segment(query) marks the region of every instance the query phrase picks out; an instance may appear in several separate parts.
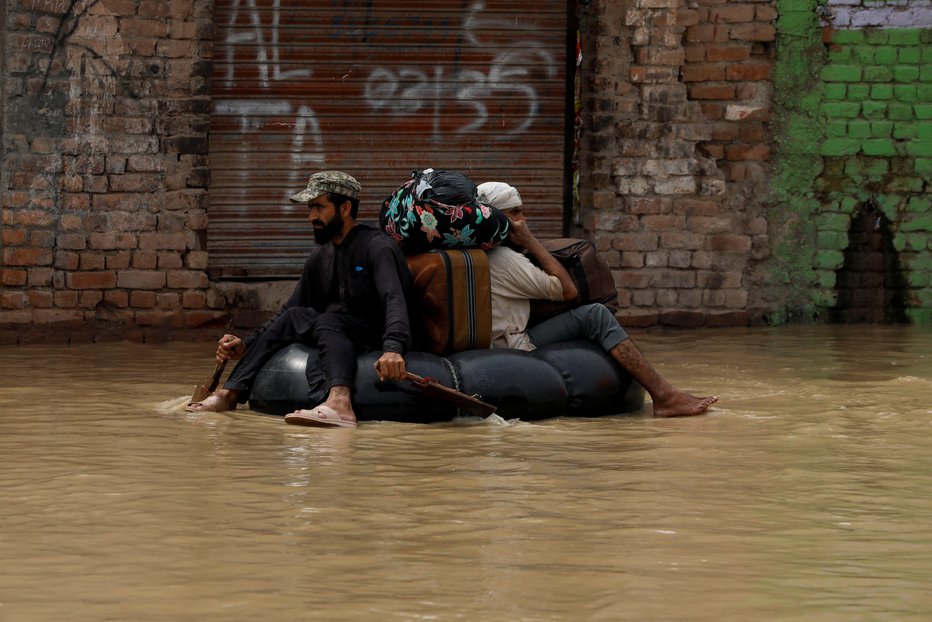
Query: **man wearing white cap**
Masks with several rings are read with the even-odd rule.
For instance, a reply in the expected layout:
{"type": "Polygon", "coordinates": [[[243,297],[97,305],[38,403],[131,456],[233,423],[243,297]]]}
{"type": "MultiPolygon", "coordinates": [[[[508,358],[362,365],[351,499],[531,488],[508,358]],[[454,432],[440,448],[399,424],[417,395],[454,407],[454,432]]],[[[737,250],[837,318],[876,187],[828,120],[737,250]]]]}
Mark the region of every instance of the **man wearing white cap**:
{"type": "Polygon", "coordinates": [[[492,346],[531,350],[550,344],[575,339],[588,339],[598,343],[651,394],[654,416],[681,416],[702,414],[718,397],[698,398],[676,388],[657,372],[638,349],[607,307],[601,304],[586,304],[552,317],[529,329],[530,300],[572,301],[578,296],[576,285],[566,270],[528,229],[522,201],[517,189],[503,182],[487,182],[477,186],[480,203],[503,210],[510,222],[507,240],[511,245],[525,249],[540,264],[539,269],[523,254],[503,245],[489,251],[492,317],[492,346]]]}
{"type": "Polygon", "coordinates": [[[361,185],[347,173],[327,170],[311,176],[306,188],[289,198],[292,203],[307,205],[317,245],[309,255],[295,290],[280,312],[245,340],[233,335],[223,335],[217,350],[217,361],[240,359],[223,388],[201,402],[188,404],[189,411],[226,411],[246,401],[255,378],[265,363],[284,346],[298,342],[316,346],[327,383],[327,399],[311,410],[299,410],[284,417],[287,423],[325,427],[356,427],[356,419],[351,400],[355,380],[357,355],[364,350],[382,350],[375,367],[381,380],[403,379],[405,368],[404,354],[411,345],[411,332],[405,297],[411,278],[403,255],[398,245],[377,227],[357,221],[361,185]]]}

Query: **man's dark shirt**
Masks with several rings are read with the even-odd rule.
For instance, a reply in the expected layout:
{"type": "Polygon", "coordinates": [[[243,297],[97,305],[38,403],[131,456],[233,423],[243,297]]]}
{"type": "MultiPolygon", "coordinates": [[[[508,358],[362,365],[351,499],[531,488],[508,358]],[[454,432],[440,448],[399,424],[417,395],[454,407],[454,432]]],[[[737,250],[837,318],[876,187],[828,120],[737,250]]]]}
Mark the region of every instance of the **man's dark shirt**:
{"type": "MultiPolygon", "coordinates": [[[[411,284],[411,275],[399,246],[381,230],[367,223],[358,223],[347,235],[339,246],[330,243],[314,248],[306,260],[299,283],[281,311],[297,306],[310,307],[321,313],[328,312],[346,313],[378,327],[384,326],[382,345],[383,352],[405,353],[411,346],[411,329],[405,296],[411,284]]],[[[245,340],[247,347],[276,318],[273,318],[245,340]]]]}

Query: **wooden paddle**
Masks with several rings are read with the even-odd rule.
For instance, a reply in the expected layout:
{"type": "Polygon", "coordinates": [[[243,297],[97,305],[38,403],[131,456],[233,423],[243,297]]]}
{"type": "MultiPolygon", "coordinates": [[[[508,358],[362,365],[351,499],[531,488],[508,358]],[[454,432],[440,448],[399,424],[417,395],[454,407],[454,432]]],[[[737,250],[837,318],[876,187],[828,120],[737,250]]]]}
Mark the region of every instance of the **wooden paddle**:
{"type": "Polygon", "coordinates": [[[482,401],[475,397],[466,394],[441,384],[435,380],[422,377],[406,370],[404,378],[419,388],[425,395],[453,403],[459,410],[478,416],[485,417],[492,414],[497,410],[496,406],[482,401]]]}
{"type": "Polygon", "coordinates": [[[190,400],[190,403],[200,402],[213,394],[219,384],[220,379],[224,370],[227,361],[222,361],[217,364],[213,376],[207,385],[203,384],[196,386],[193,394],[190,400]]]}

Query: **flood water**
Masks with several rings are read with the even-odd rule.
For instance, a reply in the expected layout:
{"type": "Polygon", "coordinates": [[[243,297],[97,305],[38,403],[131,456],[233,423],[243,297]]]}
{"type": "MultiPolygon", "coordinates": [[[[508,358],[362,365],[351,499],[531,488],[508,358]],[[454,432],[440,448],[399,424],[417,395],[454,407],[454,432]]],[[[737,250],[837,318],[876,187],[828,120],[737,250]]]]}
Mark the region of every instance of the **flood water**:
{"type": "Polygon", "coordinates": [[[697,394],[718,394],[722,400],[705,416],[660,421],[645,411],[627,416],[535,422],[479,420],[429,425],[371,422],[352,430],[318,430],[285,425],[280,419],[243,410],[228,414],[187,414],[181,408],[187,396],[213,373],[212,343],[0,347],[0,620],[7,622],[79,621],[272,620],[530,620],[886,621],[929,620],[932,607],[932,330],[914,327],[822,326],[632,333],[642,349],[670,381],[697,394]]]}

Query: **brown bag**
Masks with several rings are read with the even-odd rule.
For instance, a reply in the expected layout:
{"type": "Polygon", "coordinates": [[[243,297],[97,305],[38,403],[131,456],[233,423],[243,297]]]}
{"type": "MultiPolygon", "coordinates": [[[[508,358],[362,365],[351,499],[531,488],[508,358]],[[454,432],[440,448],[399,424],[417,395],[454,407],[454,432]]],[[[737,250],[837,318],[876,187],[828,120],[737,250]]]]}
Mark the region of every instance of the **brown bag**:
{"type": "Polygon", "coordinates": [[[541,300],[531,301],[532,324],[583,304],[596,303],[604,304],[614,312],[618,308],[618,293],[611,270],[605,262],[598,254],[593,244],[587,240],[572,238],[558,238],[541,242],[543,246],[558,260],[569,273],[577,286],[578,296],[574,301],[557,302],[541,300]]]}
{"type": "Polygon", "coordinates": [[[417,349],[440,355],[471,349],[488,348],[491,342],[491,296],[488,258],[482,249],[438,249],[425,253],[408,256],[407,261],[413,277],[414,285],[411,323],[417,349]]]}

